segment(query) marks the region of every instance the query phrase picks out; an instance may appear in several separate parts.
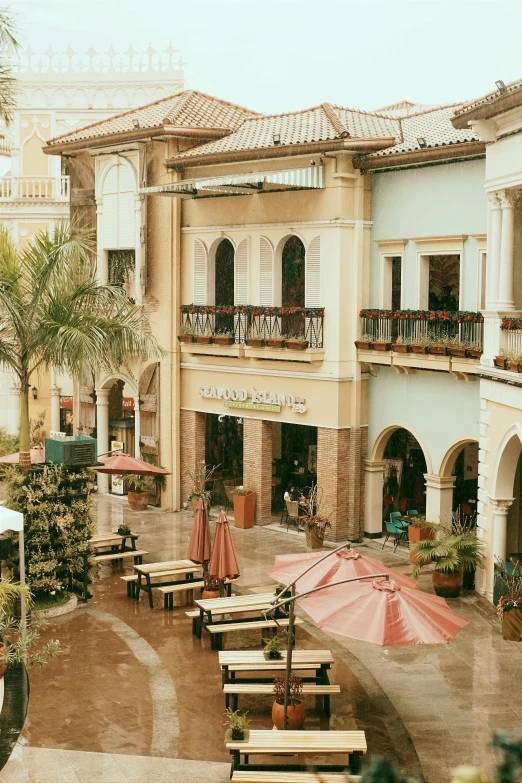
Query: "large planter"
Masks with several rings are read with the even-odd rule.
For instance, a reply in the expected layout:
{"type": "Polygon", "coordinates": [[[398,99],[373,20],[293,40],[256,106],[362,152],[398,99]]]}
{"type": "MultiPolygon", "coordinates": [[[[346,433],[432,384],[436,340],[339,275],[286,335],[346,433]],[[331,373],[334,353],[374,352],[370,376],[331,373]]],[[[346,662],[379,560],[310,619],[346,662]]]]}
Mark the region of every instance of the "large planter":
{"type": "MultiPolygon", "coordinates": [[[[432,528],[428,527],[419,528],[413,525],[409,525],[408,530],[408,541],[412,543],[424,540],[432,540],[434,537],[434,532],[432,528]]],[[[417,561],[417,552],[410,547],[410,562],[415,564],[417,561]]]]}
{"type": "Polygon", "coordinates": [[[178,341],[181,343],[189,343],[193,342],[195,336],[186,334],[184,335],[178,335],[178,341]]]}
{"type": "Polygon", "coordinates": [[[502,635],[504,640],[517,641],[518,643],[521,639],[522,633],[522,610],[514,608],[503,612],[502,623],[502,635]]]}
{"type": "Polygon", "coordinates": [[[254,520],[256,501],[256,492],[252,492],[247,495],[242,495],[234,494],[233,498],[234,512],[234,519],[235,527],[245,529],[252,528],[254,524],[254,520]]]}
{"type": "Polygon", "coordinates": [[[129,490],[127,496],[129,505],[132,510],[137,511],[142,511],[146,510],[149,502],[149,492],[135,492],[129,490]]]}
{"type": "Polygon", "coordinates": [[[219,598],[220,596],[219,590],[211,590],[203,589],[201,596],[202,601],[203,600],[207,600],[219,598]]]}
{"type": "Polygon", "coordinates": [[[394,343],[392,347],[394,352],[402,353],[406,353],[410,352],[411,347],[407,344],[405,344],[399,343],[401,344],[394,343]]]}
{"type": "Polygon", "coordinates": [[[258,348],[260,347],[264,347],[265,343],[265,342],[264,338],[247,338],[245,343],[249,346],[258,348]]]}
{"type": "MultiPolygon", "coordinates": [[[[0,663],[0,679],[2,679],[4,675],[7,668],[6,664],[0,663]]],[[[2,642],[0,642],[0,656],[2,656],[6,653],[7,649],[6,645],[2,642]]]]}
{"type": "MultiPolygon", "coordinates": [[[[298,703],[294,705],[289,704],[287,710],[287,730],[298,730],[303,727],[305,718],[305,710],[303,701],[298,701],[298,703]]],[[[283,730],[284,712],[284,703],[280,703],[278,700],[274,700],[272,708],[272,721],[278,730],[283,730]]]]}
{"type": "Polygon", "coordinates": [[[438,596],[446,598],[455,598],[459,596],[463,581],[463,572],[458,570],[450,573],[446,573],[434,571],[432,575],[432,579],[435,592],[438,596]]]}
{"type": "Polygon", "coordinates": [[[305,534],[307,547],[313,549],[319,549],[323,548],[324,540],[324,530],[318,530],[316,526],[312,526],[311,528],[305,527],[305,534]]]}
{"type": "Polygon", "coordinates": [[[355,345],[357,349],[366,350],[368,350],[372,348],[372,343],[368,341],[357,340],[356,342],[355,340],[355,345]]]}
{"type": "Polygon", "coordinates": [[[448,349],[444,346],[428,346],[429,353],[432,355],[438,355],[445,356],[447,355],[447,351],[448,349]]]}
{"type": "Polygon", "coordinates": [[[384,352],[386,351],[390,351],[392,347],[391,343],[387,343],[375,342],[371,345],[373,345],[373,350],[384,352]]]}
{"type": "Polygon", "coordinates": [[[505,369],[506,367],[506,361],[503,357],[497,356],[494,359],[494,366],[497,368],[501,369],[505,369]]]}
{"type": "Polygon", "coordinates": [[[213,339],[214,344],[230,346],[234,343],[234,336],[230,335],[231,336],[216,335],[213,339]]]}
{"type": "Polygon", "coordinates": [[[267,339],[265,344],[269,347],[276,348],[283,348],[284,346],[285,341],[282,339],[267,339]]]}
{"type": "Polygon", "coordinates": [[[212,337],[207,335],[195,335],[194,338],[194,342],[198,343],[199,344],[208,344],[212,342],[212,337]]]}
{"type": "Polygon", "coordinates": [[[467,354],[468,358],[475,359],[480,359],[482,355],[483,351],[480,349],[467,349],[467,354]]]}
{"type": "Polygon", "coordinates": [[[286,339],[286,348],[292,350],[306,350],[308,347],[308,340],[290,340],[286,339]]]}
{"type": "Polygon", "coordinates": [[[518,361],[512,360],[508,360],[507,362],[508,368],[511,372],[515,372],[518,373],[521,371],[522,363],[518,361]]]}

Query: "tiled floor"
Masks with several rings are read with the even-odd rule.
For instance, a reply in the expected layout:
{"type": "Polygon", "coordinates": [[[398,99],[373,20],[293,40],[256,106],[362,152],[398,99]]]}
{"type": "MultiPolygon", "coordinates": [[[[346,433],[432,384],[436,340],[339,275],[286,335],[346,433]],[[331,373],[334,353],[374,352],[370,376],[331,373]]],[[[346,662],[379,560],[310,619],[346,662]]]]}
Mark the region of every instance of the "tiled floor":
{"type": "MultiPolygon", "coordinates": [[[[0,783],[44,783],[94,780],[98,782],[188,780],[192,783],[228,780],[229,760],[223,744],[223,700],[217,654],[209,649],[208,639],[195,640],[190,631],[190,622],[181,608],[165,613],[159,600],[155,609],[128,599],[119,572],[104,564],[95,575],[94,596],[88,606],[53,621],[48,633],[60,639],[66,653],[42,671],[31,671],[31,701],[21,743],[0,776],[0,783]]],[[[363,728],[367,733],[369,751],[395,758],[408,774],[425,776],[432,783],[449,781],[449,769],[462,763],[491,765],[490,737],[494,729],[522,729],[521,644],[504,642],[492,607],[473,593],[451,603],[454,609],[473,621],[448,645],[387,649],[324,633],[308,622],[297,631],[299,646],[329,646],[336,658],[331,681],[341,684],[341,696],[333,698],[330,728],[363,728]]],[[[148,550],[147,561],[185,557],[192,519],[188,513],[169,514],[158,510],[134,514],[121,499],[99,498],[99,532],[115,529],[125,519],[140,535],[139,546],[148,550]]],[[[305,550],[304,537],[285,533],[285,529],[257,528],[250,530],[232,530],[242,574],[238,590],[256,590],[270,582],[267,578],[275,554],[305,550]]],[[[270,699],[245,698],[240,707],[249,710],[252,726],[270,728],[270,699]]],[[[403,552],[381,551],[378,544],[363,544],[372,555],[407,572],[410,568],[403,552]]],[[[312,703],[307,704],[307,726],[326,729],[325,719],[312,703]]],[[[259,642],[258,636],[240,635],[230,644],[251,646],[259,642]]],[[[421,580],[421,589],[431,589],[428,575],[421,580]]]]}

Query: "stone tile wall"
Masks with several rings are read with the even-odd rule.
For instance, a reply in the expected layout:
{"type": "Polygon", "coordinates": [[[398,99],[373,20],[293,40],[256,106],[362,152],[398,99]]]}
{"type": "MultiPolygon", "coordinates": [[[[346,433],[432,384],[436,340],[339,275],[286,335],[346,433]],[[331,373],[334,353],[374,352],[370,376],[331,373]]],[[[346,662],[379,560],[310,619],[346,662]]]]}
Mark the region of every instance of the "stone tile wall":
{"type": "Polygon", "coordinates": [[[318,427],[317,476],[318,486],[323,489],[326,511],[333,510],[331,514],[332,527],[326,536],[332,540],[341,541],[345,539],[356,540],[362,535],[364,506],[364,498],[363,461],[367,452],[367,427],[336,430],[318,427]]]}
{"type": "Polygon", "coordinates": [[[205,413],[186,410],[180,410],[180,471],[181,503],[185,502],[188,496],[193,490],[193,486],[191,478],[187,475],[187,470],[193,471],[196,468],[197,462],[205,459],[205,413]]]}
{"type": "Polygon", "coordinates": [[[243,485],[257,493],[255,518],[255,524],[269,524],[271,520],[272,472],[272,422],[258,419],[243,418],[243,485]]]}

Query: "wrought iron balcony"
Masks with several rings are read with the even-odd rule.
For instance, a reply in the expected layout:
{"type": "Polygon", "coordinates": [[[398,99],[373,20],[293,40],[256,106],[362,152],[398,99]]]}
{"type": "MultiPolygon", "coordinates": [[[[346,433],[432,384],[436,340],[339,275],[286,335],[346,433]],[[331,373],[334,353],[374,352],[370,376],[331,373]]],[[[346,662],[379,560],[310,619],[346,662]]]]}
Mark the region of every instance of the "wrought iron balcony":
{"type": "Polygon", "coordinates": [[[324,308],[280,307],[267,307],[248,305],[218,306],[194,305],[180,305],[181,320],[180,333],[180,341],[212,342],[224,344],[248,344],[259,346],[298,348],[323,348],[323,332],[324,308]]]}
{"type": "Polygon", "coordinates": [[[449,354],[463,357],[476,358],[481,356],[483,345],[483,315],[479,312],[461,311],[380,310],[376,309],[365,309],[360,312],[362,323],[362,334],[357,347],[372,347],[378,350],[392,350],[402,352],[429,353],[443,355],[449,354]]]}

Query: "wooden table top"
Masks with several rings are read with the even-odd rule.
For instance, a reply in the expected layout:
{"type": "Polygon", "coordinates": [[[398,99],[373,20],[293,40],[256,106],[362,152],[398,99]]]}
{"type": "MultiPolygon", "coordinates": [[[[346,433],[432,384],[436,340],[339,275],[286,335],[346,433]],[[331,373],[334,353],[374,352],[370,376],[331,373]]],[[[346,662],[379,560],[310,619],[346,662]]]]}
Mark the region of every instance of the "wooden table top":
{"type": "Polygon", "coordinates": [[[112,542],[116,542],[121,543],[122,540],[126,538],[138,538],[139,534],[132,532],[126,535],[122,535],[115,532],[114,533],[94,535],[90,538],[91,543],[101,545],[99,544],[107,543],[108,545],[112,542]]]}
{"type": "Polygon", "coordinates": [[[270,607],[275,597],[273,593],[265,594],[253,594],[238,596],[225,597],[213,599],[195,600],[196,605],[205,612],[227,613],[244,612],[264,609],[270,607]]]}
{"type": "MultiPolygon", "coordinates": [[[[248,666],[267,668],[278,666],[286,666],[286,651],[281,651],[282,659],[264,659],[263,651],[257,650],[242,650],[230,651],[219,651],[219,663],[221,667],[248,666]]],[[[312,665],[317,664],[318,667],[323,664],[333,664],[334,660],[330,650],[316,650],[303,649],[299,650],[294,650],[292,656],[292,664],[298,666],[299,664],[312,665]]]]}
{"type": "Polygon", "coordinates": [[[356,751],[366,753],[367,748],[365,735],[365,731],[321,731],[305,730],[293,731],[251,730],[247,741],[226,741],[226,749],[239,751],[243,754],[266,754],[286,752],[291,753],[309,753],[348,754],[356,751]]]}
{"type": "Polygon", "coordinates": [[[138,573],[151,575],[157,572],[176,572],[193,573],[202,569],[201,565],[197,564],[190,560],[184,560],[160,562],[138,565],[133,566],[138,573]]]}

